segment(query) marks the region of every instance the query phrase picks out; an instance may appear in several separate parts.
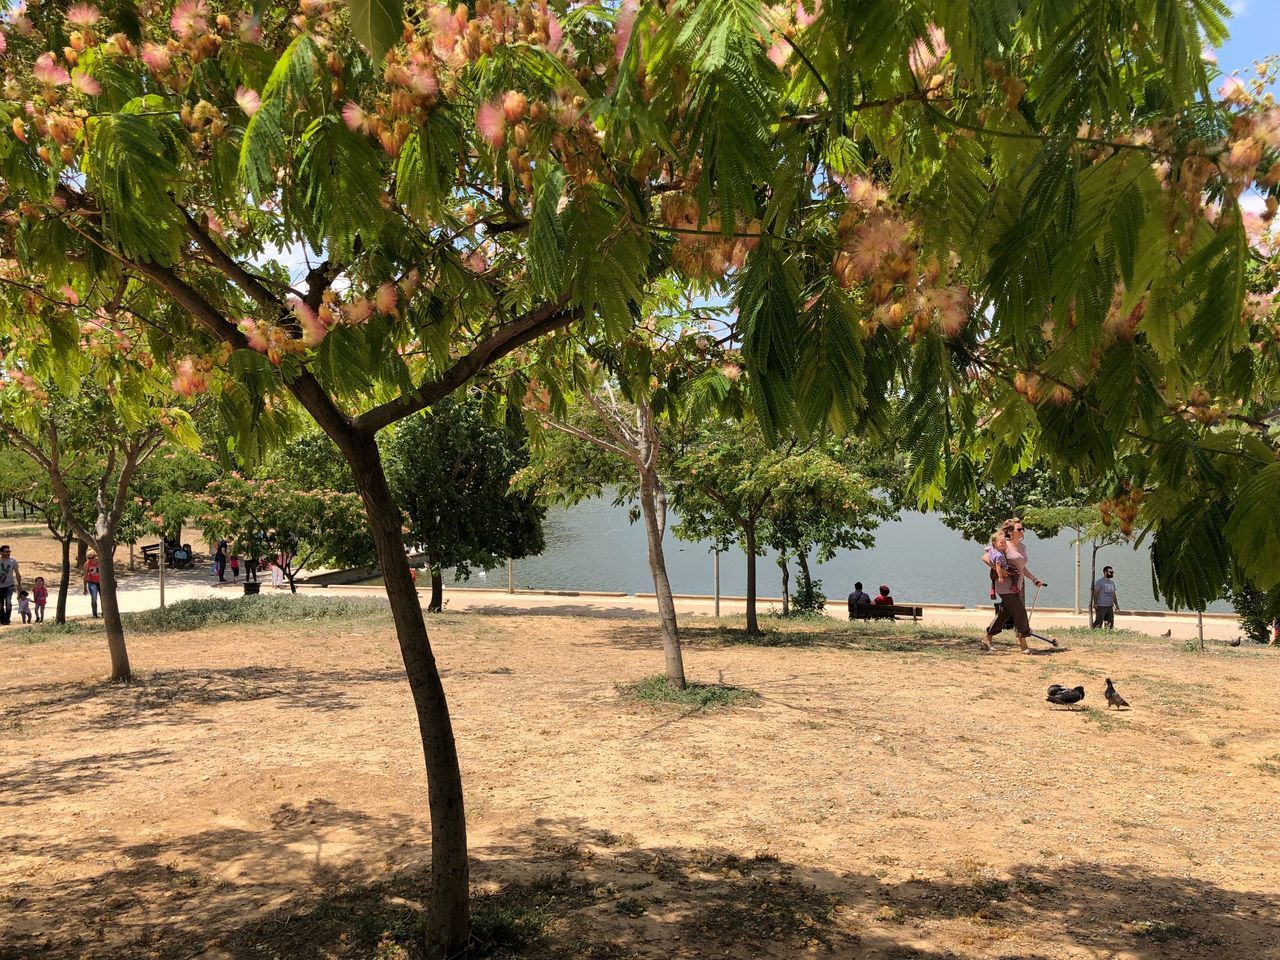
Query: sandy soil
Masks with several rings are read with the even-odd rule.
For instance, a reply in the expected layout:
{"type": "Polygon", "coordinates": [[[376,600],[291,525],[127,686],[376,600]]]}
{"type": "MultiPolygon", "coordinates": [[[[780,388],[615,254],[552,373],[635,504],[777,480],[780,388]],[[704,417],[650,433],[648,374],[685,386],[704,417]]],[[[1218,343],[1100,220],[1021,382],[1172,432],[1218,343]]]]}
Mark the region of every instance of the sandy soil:
{"type": "MultiPolygon", "coordinates": [[[[1168,640],[1073,636],[1063,653],[977,655],[974,641],[937,632],[909,641],[877,634],[831,644],[762,647],[728,644],[711,628],[693,626],[687,658],[690,677],[758,691],[756,703],[703,713],[630,701],[616,687],[661,668],[653,622],[451,613],[434,621],[434,640],[453,708],[466,785],[481,938],[497,956],[682,958],[823,956],[897,958],[1280,958],[1280,835],[1273,816],[1280,783],[1280,736],[1274,720],[1276,651],[1221,648],[1197,655],[1168,640]],[[1084,683],[1092,709],[1070,712],[1043,703],[1045,685],[1084,683]],[[1100,712],[1102,676],[1110,675],[1135,709],[1121,714],[1100,712]]],[[[427,852],[420,747],[388,622],[304,624],[134,637],[130,652],[143,680],[129,687],[104,686],[101,641],[82,633],[27,646],[0,635],[0,958],[353,957],[393,956],[392,941],[410,942],[427,852]]]]}

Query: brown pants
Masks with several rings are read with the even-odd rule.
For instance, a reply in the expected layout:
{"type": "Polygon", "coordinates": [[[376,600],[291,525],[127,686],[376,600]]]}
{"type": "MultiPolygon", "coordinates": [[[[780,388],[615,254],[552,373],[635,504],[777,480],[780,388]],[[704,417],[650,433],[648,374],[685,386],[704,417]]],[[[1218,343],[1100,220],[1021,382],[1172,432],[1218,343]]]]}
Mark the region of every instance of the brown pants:
{"type": "Polygon", "coordinates": [[[993,637],[1002,632],[1007,618],[1013,618],[1015,631],[1018,636],[1024,638],[1031,634],[1031,629],[1023,597],[1018,594],[1004,594],[999,597],[1002,602],[1003,610],[998,613],[986,632],[988,636],[993,637]]]}

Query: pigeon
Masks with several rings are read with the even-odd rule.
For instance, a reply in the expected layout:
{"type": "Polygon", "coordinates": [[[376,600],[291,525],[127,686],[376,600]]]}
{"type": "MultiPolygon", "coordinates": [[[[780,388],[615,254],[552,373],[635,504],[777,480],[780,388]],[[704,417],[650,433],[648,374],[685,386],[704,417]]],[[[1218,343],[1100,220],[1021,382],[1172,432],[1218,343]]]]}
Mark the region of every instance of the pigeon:
{"type": "Polygon", "coordinates": [[[1128,708],[1129,704],[1115,689],[1111,678],[1105,678],[1106,687],[1104,695],[1109,709],[1113,706],[1117,708],[1128,708]]]}
{"type": "Polygon", "coordinates": [[[1170,638],[1172,634],[1172,630],[1170,629],[1161,635],[1164,638],[1170,638]]]}
{"type": "Polygon", "coordinates": [[[1240,647],[1243,638],[1237,636],[1230,641],[1229,641],[1228,645],[1232,647],[1240,647]]]}
{"type": "Polygon", "coordinates": [[[1082,686],[1069,689],[1056,684],[1049,687],[1046,701],[1071,708],[1085,698],[1085,692],[1082,686]]]}

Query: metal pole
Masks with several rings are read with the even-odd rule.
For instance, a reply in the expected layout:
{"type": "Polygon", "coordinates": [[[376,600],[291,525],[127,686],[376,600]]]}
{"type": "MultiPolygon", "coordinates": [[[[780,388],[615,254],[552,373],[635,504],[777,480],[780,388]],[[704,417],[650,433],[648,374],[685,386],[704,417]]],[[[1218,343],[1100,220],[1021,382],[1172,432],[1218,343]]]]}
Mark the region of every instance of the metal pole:
{"type": "Polygon", "coordinates": [[[1081,612],[1081,591],[1080,586],[1081,564],[1081,545],[1078,538],[1075,543],[1075,588],[1074,613],[1078,616],[1081,612]]]}
{"type": "Polygon", "coordinates": [[[718,619],[720,616],[721,585],[720,582],[720,550],[715,550],[713,557],[714,593],[714,614],[718,619]]]}
{"type": "Polygon", "coordinates": [[[510,557],[508,560],[508,594],[514,594],[514,561],[510,557]]]}
{"type": "Polygon", "coordinates": [[[165,609],[165,581],[166,559],[165,539],[162,532],[162,540],[159,553],[159,572],[160,594],[160,605],[161,609],[165,609]]]}
{"type": "Polygon", "coordinates": [[[1199,645],[1201,652],[1204,648],[1203,614],[1201,611],[1197,611],[1197,621],[1199,645]]]}

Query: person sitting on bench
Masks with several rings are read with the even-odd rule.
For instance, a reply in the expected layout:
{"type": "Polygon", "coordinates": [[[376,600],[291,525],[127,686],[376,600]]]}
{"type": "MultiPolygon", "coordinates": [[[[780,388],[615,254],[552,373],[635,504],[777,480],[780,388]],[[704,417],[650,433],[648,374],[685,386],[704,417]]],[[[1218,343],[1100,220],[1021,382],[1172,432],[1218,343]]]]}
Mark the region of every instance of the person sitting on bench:
{"type": "Polygon", "coordinates": [[[879,595],[871,602],[875,605],[886,606],[890,606],[894,605],[894,601],[890,593],[890,588],[886,585],[879,586],[879,595]]]}
{"type": "Polygon", "coordinates": [[[848,595],[848,601],[849,619],[854,619],[856,615],[856,609],[859,604],[871,604],[873,599],[864,591],[862,582],[856,582],[854,585],[854,591],[848,595]]]}

